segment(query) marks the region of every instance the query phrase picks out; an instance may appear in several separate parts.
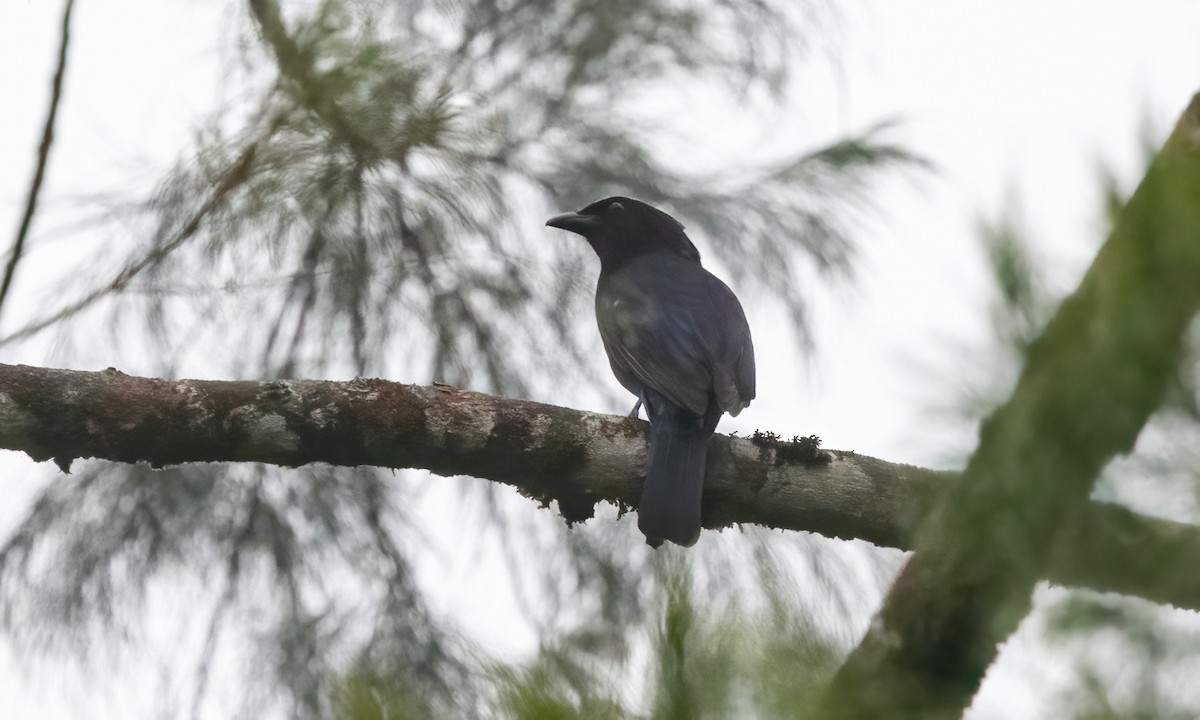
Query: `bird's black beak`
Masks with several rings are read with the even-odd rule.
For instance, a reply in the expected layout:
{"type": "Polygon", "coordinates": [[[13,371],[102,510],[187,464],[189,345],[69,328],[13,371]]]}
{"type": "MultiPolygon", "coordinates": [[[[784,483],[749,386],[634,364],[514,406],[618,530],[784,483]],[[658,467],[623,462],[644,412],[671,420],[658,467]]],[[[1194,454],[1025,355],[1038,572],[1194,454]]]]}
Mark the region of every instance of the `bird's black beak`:
{"type": "Polygon", "coordinates": [[[545,222],[547,226],[559,228],[585,236],[596,226],[596,217],[588,215],[572,212],[556,215],[545,222]]]}

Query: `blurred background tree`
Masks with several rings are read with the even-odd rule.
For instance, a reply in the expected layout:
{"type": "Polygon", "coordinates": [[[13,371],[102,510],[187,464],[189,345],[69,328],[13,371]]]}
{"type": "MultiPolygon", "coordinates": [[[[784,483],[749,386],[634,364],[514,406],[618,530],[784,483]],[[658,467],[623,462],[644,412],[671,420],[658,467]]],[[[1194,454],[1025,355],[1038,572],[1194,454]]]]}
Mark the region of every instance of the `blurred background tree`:
{"type": "MultiPolygon", "coordinates": [[[[1200,629],[1191,613],[1172,611],[1144,600],[1079,589],[1041,587],[1035,597],[1041,611],[1028,619],[1046,643],[1041,656],[1030,662],[1031,670],[1056,664],[1074,677],[1044,711],[1045,716],[1072,717],[1084,720],[1127,718],[1190,718],[1200,713],[1200,697],[1181,691],[1180,679],[1194,675],[1200,655],[1200,629]]],[[[978,219],[978,233],[992,279],[991,334],[986,347],[959,349],[964,359],[963,385],[953,398],[954,405],[933,404],[929,416],[977,425],[1008,396],[1025,361],[1027,351],[1072,287],[1052,287],[1051,271],[1037,249],[1046,246],[1028,220],[1020,194],[1014,186],[1000,215],[978,219]]],[[[1193,319],[1179,367],[1173,373],[1166,398],[1142,430],[1134,452],[1109,464],[1098,479],[1092,497],[1150,514],[1200,524],[1197,464],[1200,376],[1200,323],[1193,319]]],[[[1133,190],[1106,156],[1096,160],[1095,249],[1112,231],[1133,190]]],[[[1137,141],[1141,176],[1150,168],[1168,131],[1143,115],[1137,141]]],[[[1144,562],[1171,575],[1189,576],[1191,569],[1169,556],[1145,558],[1144,562]]]]}
{"type": "MultiPolygon", "coordinates": [[[[439,382],[566,405],[620,409],[589,312],[595,268],[585,246],[545,233],[543,218],[616,192],[643,198],[676,214],[746,303],[788,319],[797,352],[807,348],[810,281],[852,278],[861,229],[888,174],[924,165],[877,126],[822,144],[792,114],[796,75],[835,67],[843,31],[837,9],[821,0],[433,2],[228,2],[233,39],[219,112],[195,120],[195,140],[147,198],[120,189],[64,233],[88,238],[63,283],[28,312],[0,315],[0,346],[14,352],[52,336],[56,362],[84,356],[159,374],[248,378],[381,376],[407,382],[439,382]],[[710,169],[687,156],[689,103],[664,101],[682,87],[734,108],[747,127],[784,126],[798,150],[710,169]]],[[[97,661],[140,653],[149,634],[177,635],[159,675],[162,716],[431,717],[797,717],[855,639],[852,621],[898,568],[901,554],[795,534],[712,532],[692,553],[650,553],[614,510],[577,529],[488,483],[432,481],[424,474],[322,468],[188,467],[158,471],[88,462],[52,480],[6,539],[0,558],[0,614],[14,647],[97,661]],[[497,635],[533,636],[530,656],[497,656],[452,613],[432,568],[466,554],[503,595],[511,582],[522,616],[499,619],[497,635]]],[[[1054,717],[1191,717],[1195,708],[1165,679],[1194,668],[1195,628],[1142,601],[1042,588],[1036,621],[1051,649],[1026,650],[1030,685],[1052,664],[1079,668],[1054,717]]],[[[970,427],[1008,393],[1029,344],[1072,283],[1053,281],[1013,192],[1014,201],[979,225],[997,291],[986,343],[935,378],[943,403],[930,413],[939,424],[970,427]]],[[[1150,446],[1107,473],[1097,494],[1148,510],[1195,496],[1195,361],[1149,430],[1150,446]]],[[[1102,207],[1114,218],[1129,186],[1102,170],[1102,207]]],[[[33,265],[17,265],[18,290],[33,265]]]]}
{"type": "MultiPolygon", "coordinates": [[[[253,0],[234,6],[242,42],[229,70],[230,98],[218,114],[198,122],[195,142],[148,200],[112,210],[122,233],[79,259],[79,268],[35,317],[9,321],[0,347],[56,332],[62,359],[81,347],[150,355],[154,372],[171,377],[182,369],[239,378],[383,376],[572,404],[614,400],[609,388],[590,312],[595,269],[584,246],[547,236],[540,222],[550,214],[619,192],[662,206],[685,222],[747,300],[776,303],[790,319],[801,348],[807,341],[804,276],[848,277],[854,256],[853,229],[871,209],[871,186],[883,172],[920,166],[915,156],[881,138],[882,126],[789,156],[707,172],[690,171],[659,150],[678,120],[648,101],[676,83],[696,83],[753,113],[780,113],[792,73],[839,32],[835,11],[819,0],[797,4],[771,0],[427,2],[253,0]]],[[[716,716],[757,701],[756,675],[732,668],[764,667],[767,677],[797,663],[825,667],[830,656],[819,633],[796,648],[782,642],[808,628],[790,582],[759,583],[778,562],[765,533],[728,539],[717,552],[667,560],[646,551],[627,526],[574,529],[480,481],[457,484],[458,541],[470,548],[498,540],[541,650],[529,665],[505,666],[461,633],[418,579],[418,555],[448,551],[427,539],[419,506],[428,478],[367,468],[181,467],[162,471],[88,463],[49,484],[0,551],[0,584],[6,628],[25,647],[89,647],[141,632],[149,596],[188,576],[204,585],[193,616],[168,620],[195,639],[196,654],[173,661],[192,670],[171,713],[203,715],[221,656],[248,669],[242,710],[306,717],[624,716],[649,709],[658,717],[716,716]],[[611,692],[641,667],[654,679],[633,696],[611,692]],[[773,621],[759,648],[741,631],[760,615],[773,621]],[[748,609],[723,618],[712,609],[739,596],[748,609]]]]}

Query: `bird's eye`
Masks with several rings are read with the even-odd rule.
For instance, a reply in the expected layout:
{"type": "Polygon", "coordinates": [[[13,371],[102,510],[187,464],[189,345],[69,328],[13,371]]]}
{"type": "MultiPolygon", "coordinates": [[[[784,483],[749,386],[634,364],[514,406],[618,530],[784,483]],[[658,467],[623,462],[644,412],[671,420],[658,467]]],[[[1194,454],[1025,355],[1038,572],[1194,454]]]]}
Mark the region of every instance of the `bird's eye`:
{"type": "Polygon", "coordinates": [[[614,201],[606,209],[607,211],[622,210],[624,209],[622,203],[614,201]]]}

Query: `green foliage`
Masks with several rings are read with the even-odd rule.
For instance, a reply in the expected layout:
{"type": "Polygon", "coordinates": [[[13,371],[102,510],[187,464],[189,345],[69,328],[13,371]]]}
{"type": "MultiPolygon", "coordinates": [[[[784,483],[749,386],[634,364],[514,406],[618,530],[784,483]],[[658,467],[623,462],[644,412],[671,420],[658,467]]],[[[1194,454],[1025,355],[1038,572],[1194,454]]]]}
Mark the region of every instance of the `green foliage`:
{"type": "Polygon", "coordinates": [[[1163,720],[1193,718],[1200,712],[1200,699],[1192,693],[1180,693],[1177,679],[1193,675],[1196,659],[1200,654],[1200,631],[1139,600],[1102,596],[1080,591],[1055,604],[1046,615],[1044,622],[1048,640],[1074,654],[1078,681],[1059,699],[1064,715],[1081,720],[1120,718],[1163,720]]]}
{"type": "MultiPolygon", "coordinates": [[[[493,679],[483,716],[500,720],[612,720],[640,717],[649,720],[695,720],[740,717],[786,720],[804,717],[814,698],[835,667],[842,652],[797,604],[791,590],[769,584],[764,588],[771,601],[763,611],[726,600],[713,604],[700,598],[701,589],[682,564],[667,563],[671,566],[655,611],[658,626],[638,642],[637,656],[646,651],[646,660],[634,662],[603,636],[578,632],[541,647],[532,660],[509,663],[491,661],[483,671],[493,679]]],[[[400,686],[357,671],[342,678],[334,694],[339,719],[427,717],[413,710],[421,699],[408,696],[400,686]]]]}
{"type": "Polygon", "coordinates": [[[993,327],[1002,345],[1016,351],[1021,357],[1040,333],[1054,306],[1048,295],[1038,267],[1031,255],[1030,232],[1018,215],[1020,211],[1019,204],[1014,200],[1008,204],[1009,214],[992,221],[982,220],[979,224],[979,231],[998,294],[993,310],[993,327]]]}
{"type": "Polygon", "coordinates": [[[561,645],[553,648],[543,648],[532,662],[520,667],[500,666],[495,670],[498,698],[496,716],[516,720],[604,720],[626,718],[628,714],[616,698],[608,695],[609,688],[604,684],[604,669],[598,664],[588,661],[591,655],[586,648],[561,645]]]}
{"type": "Polygon", "coordinates": [[[656,720],[743,717],[790,719],[805,717],[842,657],[842,650],[831,640],[829,627],[821,630],[789,591],[766,584],[762,589],[772,600],[764,610],[753,610],[734,601],[706,602],[678,576],[668,579],[662,625],[656,639],[657,683],[650,717],[656,720]]]}
{"type": "Polygon", "coordinates": [[[399,682],[375,676],[369,669],[361,669],[344,678],[333,692],[331,717],[340,720],[419,720],[435,716],[427,702],[427,697],[419,693],[406,692],[403,685],[399,682]]]}

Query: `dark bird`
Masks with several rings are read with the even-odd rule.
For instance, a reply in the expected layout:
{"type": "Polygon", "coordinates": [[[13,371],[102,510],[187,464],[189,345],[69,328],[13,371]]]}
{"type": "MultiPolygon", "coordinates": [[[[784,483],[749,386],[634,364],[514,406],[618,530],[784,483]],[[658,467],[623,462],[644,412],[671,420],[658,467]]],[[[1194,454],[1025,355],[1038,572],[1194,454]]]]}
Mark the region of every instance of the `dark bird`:
{"type": "Polygon", "coordinates": [[[732,290],[702,267],[699,253],[675,218],[640,201],[622,197],[612,197],[592,203],[578,212],[554,216],[545,224],[579,234],[586,239],[600,258],[601,268],[595,298],[597,323],[613,372],[621,384],[638,398],[632,417],[644,403],[651,423],[647,475],[639,508],[638,527],[655,548],[665,539],[686,547],[698,540],[707,443],[724,411],[736,416],[755,396],[755,365],[750,330],[742,308],[732,290]]]}

